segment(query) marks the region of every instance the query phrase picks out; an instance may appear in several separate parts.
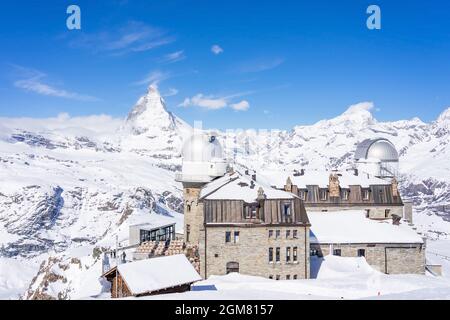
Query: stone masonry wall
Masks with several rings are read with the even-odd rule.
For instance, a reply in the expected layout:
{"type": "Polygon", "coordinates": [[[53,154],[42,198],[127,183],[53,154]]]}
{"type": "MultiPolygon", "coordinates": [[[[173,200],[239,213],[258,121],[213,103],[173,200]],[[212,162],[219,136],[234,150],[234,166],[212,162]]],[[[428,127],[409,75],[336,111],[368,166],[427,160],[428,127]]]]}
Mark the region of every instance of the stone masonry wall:
{"type": "Polygon", "coordinates": [[[386,209],[390,210],[388,218],[391,218],[393,213],[403,218],[403,206],[359,206],[343,207],[321,206],[309,206],[305,202],[305,207],[308,212],[326,211],[328,212],[348,210],[364,210],[369,209],[369,218],[374,219],[385,219],[385,211],[386,209]]]}
{"type": "MultiPolygon", "coordinates": [[[[267,277],[272,276],[274,280],[278,275],[281,279],[285,279],[288,274],[292,280],[295,274],[298,279],[309,278],[309,237],[304,237],[309,234],[309,228],[297,226],[259,226],[255,227],[227,226],[206,226],[206,270],[201,270],[204,272],[201,276],[208,277],[211,275],[226,275],[228,262],[235,262],[239,263],[239,271],[241,274],[267,277]],[[269,263],[269,248],[274,248],[273,255],[274,259],[274,263],[269,263]],[[225,243],[225,232],[231,231],[231,243],[225,243]],[[286,262],[286,247],[290,247],[291,262],[286,262]],[[280,249],[280,262],[275,262],[276,250],[278,246],[280,249]],[[297,262],[293,262],[293,247],[297,247],[297,262]],[[239,239],[238,243],[234,243],[234,232],[239,231],[239,239]],[[293,238],[293,230],[297,230],[297,238],[293,238]],[[269,230],[273,230],[273,236],[269,239],[269,230]],[[276,230],[280,230],[280,236],[276,239],[276,230]],[[290,236],[286,238],[286,231],[290,229],[290,236]]],[[[200,258],[204,260],[204,251],[200,258]]]]}
{"type": "Polygon", "coordinates": [[[319,252],[319,256],[324,256],[330,254],[335,249],[341,249],[341,257],[358,257],[358,249],[365,249],[365,257],[369,265],[371,265],[374,269],[384,273],[393,274],[406,274],[410,273],[415,274],[425,274],[425,250],[423,246],[418,244],[416,245],[378,244],[374,245],[362,244],[312,244],[310,248],[315,249],[319,252]]]}
{"type": "Polygon", "coordinates": [[[204,220],[203,215],[203,203],[198,201],[199,195],[201,188],[184,188],[184,239],[186,243],[197,245],[199,244],[200,234],[200,228],[202,228],[204,220]]]}

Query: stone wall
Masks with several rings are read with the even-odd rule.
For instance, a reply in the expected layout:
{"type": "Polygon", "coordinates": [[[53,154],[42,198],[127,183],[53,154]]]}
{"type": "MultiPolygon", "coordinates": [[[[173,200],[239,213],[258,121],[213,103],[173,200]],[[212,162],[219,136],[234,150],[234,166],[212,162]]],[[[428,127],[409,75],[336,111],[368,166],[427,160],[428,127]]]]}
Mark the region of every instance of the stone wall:
{"type": "Polygon", "coordinates": [[[245,227],[233,225],[235,226],[206,226],[206,247],[202,246],[201,251],[202,276],[206,278],[212,275],[225,275],[227,272],[227,263],[231,262],[235,262],[239,263],[239,271],[241,274],[258,276],[269,278],[271,275],[275,280],[278,275],[281,279],[285,279],[288,274],[292,280],[295,274],[298,279],[309,278],[309,232],[309,227],[293,226],[251,226],[245,227]],[[225,243],[225,232],[231,231],[231,243],[225,243]],[[290,255],[291,261],[286,263],[286,250],[287,246],[291,248],[290,255]],[[274,262],[269,263],[269,248],[274,248],[273,251],[274,262]],[[276,250],[278,246],[280,249],[280,262],[275,262],[276,250]],[[297,261],[293,262],[293,248],[297,246],[297,261]],[[234,243],[234,231],[239,232],[239,239],[238,243],[234,243]],[[293,239],[293,230],[297,230],[297,237],[293,239]],[[273,230],[273,236],[269,239],[269,230],[273,230]],[[280,236],[276,239],[276,230],[280,230],[280,236]],[[290,230],[290,236],[286,237],[286,230],[290,230]],[[206,260],[205,257],[205,248],[206,250],[206,260]]]}
{"type": "Polygon", "coordinates": [[[197,188],[185,187],[184,190],[184,242],[192,244],[197,245],[199,244],[200,230],[202,228],[204,220],[203,213],[203,203],[198,201],[199,196],[201,188],[197,188]]]}
{"type": "Polygon", "coordinates": [[[425,249],[423,245],[419,244],[335,244],[311,244],[311,249],[317,250],[319,256],[324,256],[333,253],[333,249],[341,249],[341,257],[358,257],[358,249],[364,249],[367,262],[376,270],[384,273],[393,274],[406,274],[410,273],[415,274],[425,274],[425,249]]]}
{"type": "Polygon", "coordinates": [[[395,214],[403,218],[403,206],[348,206],[344,207],[334,206],[336,207],[330,206],[309,206],[305,202],[305,207],[308,212],[315,212],[320,211],[325,213],[328,212],[350,210],[369,210],[369,218],[374,219],[385,219],[385,210],[389,210],[388,219],[392,218],[392,215],[395,214]]]}

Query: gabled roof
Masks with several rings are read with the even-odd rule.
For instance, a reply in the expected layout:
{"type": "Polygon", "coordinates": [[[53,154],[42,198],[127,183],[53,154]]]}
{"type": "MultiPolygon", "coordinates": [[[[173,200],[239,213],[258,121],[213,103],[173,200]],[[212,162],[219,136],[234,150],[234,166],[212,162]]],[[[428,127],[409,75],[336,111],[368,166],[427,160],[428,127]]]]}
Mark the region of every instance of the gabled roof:
{"type": "Polygon", "coordinates": [[[195,269],[188,260],[184,254],[169,256],[148,259],[119,265],[117,269],[133,295],[138,295],[152,292],[192,283],[202,279],[195,269]]]}
{"type": "Polygon", "coordinates": [[[264,191],[265,199],[294,199],[295,197],[293,194],[280,190],[275,189],[270,186],[265,184],[258,180],[254,181],[250,176],[244,175],[239,172],[235,172],[232,174],[228,174],[218,179],[213,181],[202,188],[200,195],[200,199],[213,200],[241,200],[247,203],[252,203],[257,201],[258,191],[261,187],[264,191]]]}
{"type": "Polygon", "coordinates": [[[328,244],[331,243],[337,244],[364,243],[386,243],[409,244],[422,244],[423,240],[413,229],[404,222],[399,225],[393,225],[391,220],[373,220],[366,218],[364,210],[345,210],[333,212],[307,212],[311,223],[310,234],[310,243],[328,244]]]}

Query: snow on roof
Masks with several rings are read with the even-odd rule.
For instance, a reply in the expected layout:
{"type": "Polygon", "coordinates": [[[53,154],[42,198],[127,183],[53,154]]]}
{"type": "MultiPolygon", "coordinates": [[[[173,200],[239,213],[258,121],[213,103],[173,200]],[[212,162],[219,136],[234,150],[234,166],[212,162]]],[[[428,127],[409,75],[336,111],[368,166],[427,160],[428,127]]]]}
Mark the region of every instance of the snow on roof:
{"type": "Polygon", "coordinates": [[[271,185],[283,189],[289,176],[293,184],[300,188],[305,188],[309,185],[317,185],[323,188],[327,188],[329,184],[329,178],[330,174],[334,173],[338,174],[339,183],[341,188],[347,188],[352,185],[359,185],[363,187],[368,187],[371,185],[386,185],[391,184],[387,181],[376,177],[361,173],[357,176],[352,173],[354,172],[341,171],[331,172],[333,171],[319,170],[305,170],[304,174],[299,176],[294,176],[292,172],[284,171],[275,171],[263,172],[262,174],[271,185]]]}
{"type": "Polygon", "coordinates": [[[188,260],[184,254],[168,256],[143,260],[119,265],[118,270],[133,295],[153,292],[181,285],[193,283],[202,279],[188,260]]]}
{"type": "Polygon", "coordinates": [[[307,212],[311,223],[310,234],[310,243],[405,243],[423,243],[423,239],[405,223],[398,225],[393,225],[391,220],[373,220],[366,218],[364,210],[350,210],[346,211],[326,212],[307,212]]]}
{"type": "Polygon", "coordinates": [[[138,226],[145,230],[149,230],[161,228],[171,225],[176,223],[173,218],[162,215],[156,214],[144,214],[146,215],[131,216],[130,219],[129,226],[132,227],[138,226]]]}
{"type": "Polygon", "coordinates": [[[231,200],[242,200],[247,203],[251,203],[257,201],[258,192],[259,188],[263,188],[266,199],[292,199],[295,197],[293,194],[280,190],[275,189],[270,186],[265,184],[260,181],[253,181],[250,176],[244,175],[238,172],[236,172],[229,176],[229,174],[210,183],[203,188],[200,194],[201,198],[209,200],[218,200],[222,199],[231,200]],[[252,188],[252,182],[254,185],[252,188]]]}

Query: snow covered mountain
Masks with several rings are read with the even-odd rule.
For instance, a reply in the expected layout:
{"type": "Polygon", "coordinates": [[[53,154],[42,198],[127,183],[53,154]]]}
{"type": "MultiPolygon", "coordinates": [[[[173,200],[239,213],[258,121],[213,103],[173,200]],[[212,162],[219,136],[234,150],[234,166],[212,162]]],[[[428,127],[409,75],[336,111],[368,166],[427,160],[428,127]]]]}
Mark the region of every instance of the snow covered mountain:
{"type": "MultiPolygon", "coordinates": [[[[31,284],[25,297],[75,298],[94,294],[83,289],[81,274],[92,276],[100,266],[92,251],[97,247],[112,246],[117,235],[120,241],[125,241],[127,226],[131,218],[151,214],[166,215],[181,223],[182,200],[181,185],[174,181],[175,172],[180,169],[181,161],[180,152],[183,139],[191,134],[191,127],[167,110],[164,102],[156,87],[151,86],[146,94],[140,98],[125,120],[112,118],[106,115],[75,118],[64,115],[49,119],[16,119],[0,118],[0,269],[0,274],[15,273],[18,261],[26,261],[27,269],[22,272],[30,276],[14,283],[7,283],[12,276],[0,278],[0,297],[14,297],[27,282],[31,284]]],[[[308,126],[298,126],[288,131],[257,132],[253,130],[219,133],[227,155],[239,165],[258,170],[270,170],[312,168],[342,168],[352,164],[354,151],[358,143],[367,138],[384,137],[392,141],[399,151],[403,195],[413,198],[416,204],[418,226],[432,237],[449,237],[450,227],[442,218],[450,221],[450,109],[445,110],[433,123],[425,123],[417,118],[393,122],[378,122],[370,111],[372,103],[361,103],[351,107],[340,116],[308,126]]],[[[93,291],[101,289],[98,285],[93,291]]]]}

